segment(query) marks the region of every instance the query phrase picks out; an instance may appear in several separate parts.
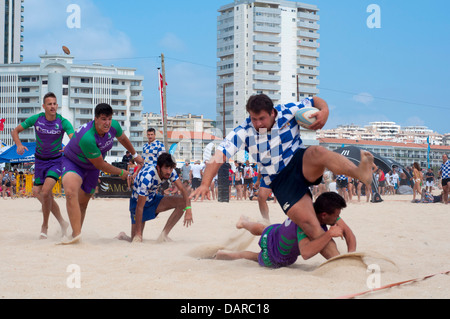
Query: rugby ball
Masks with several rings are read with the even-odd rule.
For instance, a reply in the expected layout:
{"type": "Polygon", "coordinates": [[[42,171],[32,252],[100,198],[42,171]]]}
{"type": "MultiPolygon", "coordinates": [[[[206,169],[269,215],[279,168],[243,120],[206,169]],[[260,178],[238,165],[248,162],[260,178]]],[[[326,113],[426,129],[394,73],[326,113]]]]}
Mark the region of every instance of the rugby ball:
{"type": "Polygon", "coordinates": [[[311,115],[316,113],[320,110],[314,107],[303,107],[296,112],[295,117],[296,120],[299,125],[307,129],[309,129],[310,125],[314,123],[316,120],[316,118],[311,116],[311,115]]]}

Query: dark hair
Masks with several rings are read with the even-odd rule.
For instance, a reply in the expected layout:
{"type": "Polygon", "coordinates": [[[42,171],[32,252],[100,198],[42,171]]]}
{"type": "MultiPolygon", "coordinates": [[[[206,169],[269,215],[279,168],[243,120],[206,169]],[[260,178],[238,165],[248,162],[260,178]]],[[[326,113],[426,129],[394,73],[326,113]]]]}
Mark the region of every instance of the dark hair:
{"type": "Polygon", "coordinates": [[[246,108],[247,112],[252,112],[258,114],[262,111],[266,111],[267,113],[272,114],[271,113],[273,109],[273,103],[272,101],[267,95],[263,94],[257,94],[259,95],[254,95],[249,98],[247,102],[246,108]]]}
{"type": "Polygon", "coordinates": [[[346,207],[347,206],[345,201],[343,197],[337,193],[333,192],[325,192],[320,195],[313,204],[316,214],[320,214],[320,213],[324,212],[330,215],[334,213],[336,209],[342,209],[346,207]]]}
{"type": "Polygon", "coordinates": [[[154,128],[149,128],[148,130],[147,128],[147,133],[150,132],[152,132],[156,134],[156,132],[154,128]]]}
{"type": "Polygon", "coordinates": [[[171,154],[165,152],[158,156],[157,161],[157,166],[161,168],[165,166],[166,167],[171,167],[173,170],[176,166],[176,163],[173,158],[171,154]]]}
{"type": "Polygon", "coordinates": [[[97,118],[103,115],[109,116],[113,114],[113,110],[111,106],[109,104],[105,103],[101,103],[97,105],[95,109],[95,117],[97,118]]]}
{"type": "Polygon", "coordinates": [[[43,100],[43,104],[45,104],[45,100],[48,98],[55,98],[56,100],[56,96],[53,92],[49,92],[45,94],[43,100]]]}

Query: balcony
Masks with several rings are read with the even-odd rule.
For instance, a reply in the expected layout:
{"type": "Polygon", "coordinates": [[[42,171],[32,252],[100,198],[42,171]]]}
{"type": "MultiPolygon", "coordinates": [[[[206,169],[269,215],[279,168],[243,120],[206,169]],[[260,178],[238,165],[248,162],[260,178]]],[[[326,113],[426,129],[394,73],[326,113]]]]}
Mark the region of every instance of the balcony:
{"type": "Polygon", "coordinates": [[[298,12],[298,13],[297,17],[302,19],[306,19],[310,20],[317,21],[320,19],[320,16],[316,14],[303,12],[298,12]]]}

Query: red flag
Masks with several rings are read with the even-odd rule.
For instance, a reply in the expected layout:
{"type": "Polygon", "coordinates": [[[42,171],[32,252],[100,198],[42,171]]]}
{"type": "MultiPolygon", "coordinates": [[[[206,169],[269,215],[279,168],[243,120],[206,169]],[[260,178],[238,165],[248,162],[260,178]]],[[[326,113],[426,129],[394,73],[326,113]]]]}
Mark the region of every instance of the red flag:
{"type": "MultiPolygon", "coordinates": [[[[165,118],[166,115],[164,111],[164,88],[163,83],[164,80],[162,75],[160,71],[160,69],[158,69],[159,80],[158,84],[159,82],[160,100],[160,111],[162,115],[162,119],[163,123],[164,123],[166,119],[165,118]]],[[[167,86],[167,83],[164,84],[167,86]]]]}
{"type": "Polygon", "coordinates": [[[0,119],[0,132],[4,130],[4,124],[6,120],[4,119],[0,119]]]}

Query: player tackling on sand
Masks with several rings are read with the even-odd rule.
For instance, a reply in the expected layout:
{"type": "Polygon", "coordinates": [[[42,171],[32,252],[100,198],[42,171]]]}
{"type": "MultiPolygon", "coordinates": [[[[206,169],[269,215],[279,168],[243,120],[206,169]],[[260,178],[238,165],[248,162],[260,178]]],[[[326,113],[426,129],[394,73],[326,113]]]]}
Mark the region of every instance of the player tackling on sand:
{"type": "Polygon", "coordinates": [[[219,250],[216,255],[216,259],[226,260],[245,259],[257,261],[262,266],[272,268],[286,267],[294,263],[300,255],[306,260],[316,255],[335,237],[344,237],[347,244],[348,252],[354,252],[356,249],[356,238],[348,225],[340,218],[341,210],[346,207],[346,202],[340,195],[334,192],[325,192],[319,196],[314,204],[315,213],[324,233],[316,239],[311,240],[307,237],[302,229],[288,218],[283,224],[274,224],[268,226],[260,223],[249,221],[246,217],[242,217],[235,226],[239,229],[245,229],[256,236],[261,236],[259,243],[261,249],[260,253],[248,251],[231,252],[219,250]],[[331,226],[328,230],[327,225],[331,226]]]}
{"type": "MultiPolygon", "coordinates": [[[[201,186],[191,194],[191,198],[209,197],[209,186],[213,178],[222,164],[241,150],[246,150],[261,168],[262,179],[267,187],[271,188],[285,214],[296,224],[300,227],[311,240],[319,238],[324,232],[315,215],[309,186],[319,184],[326,167],[336,175],[343,174],[357,179],[367,184],[372,183],[372,172],[373,156],[368,152],[361,152],[361,159],[359,167],[340,154],[328,150],[320,146],[312,146],[305,148],[300,137],[300,128],[295,119],[296,112],[301,108],[307,106],[313,106],[321,110],[315,114],[316,120],[310,128],[314,130],[322,128],[328,119],[329,111],[327,103],[319,97],[308,98],[298,103],[274,106],[270,98],[263,94],[259,94],[249,98],[246,108],[250,116],[227,136],[217,149],[215,156],[207,163],[201,186]]],[[[335,243],[331,240],[320,253],[328,259],[339,254],[335,243]]]]}

